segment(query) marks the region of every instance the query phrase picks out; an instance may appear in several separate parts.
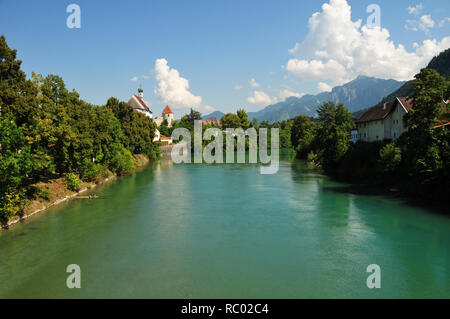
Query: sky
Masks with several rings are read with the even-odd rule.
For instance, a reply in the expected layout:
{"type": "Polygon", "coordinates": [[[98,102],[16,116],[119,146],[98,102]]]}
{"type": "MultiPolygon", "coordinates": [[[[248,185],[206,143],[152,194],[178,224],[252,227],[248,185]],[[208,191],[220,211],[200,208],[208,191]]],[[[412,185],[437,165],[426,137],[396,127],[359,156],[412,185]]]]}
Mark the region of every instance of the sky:
{"type": "Polygon", "coordinates": [[[450,46],[450,0],[407,1],[403,0],[308,0],[186,0],[124,1],[60,0],[48,1],[0,0],[0,34],[4,34],[10,47],[18,50],[18,58],[23,61],[22,68],[30,77],[31,72],[60,75],[70,90],[75,89],[85,101],[102,106],[111,95],[126,102],[142,84],[144,96],[154,114],[159,115],[167,103],[179,119],[191,106],[206,115],[215,110],[232,113],[241,107],[254,112],[291,96],[319,93],[363,75],[400,80],[409,80],[437,54],[450,46]],[[68,28],[67,21],[74,11],[66,12],[69,4],[77,4],[80,9],[80,28],[68,28]]]}

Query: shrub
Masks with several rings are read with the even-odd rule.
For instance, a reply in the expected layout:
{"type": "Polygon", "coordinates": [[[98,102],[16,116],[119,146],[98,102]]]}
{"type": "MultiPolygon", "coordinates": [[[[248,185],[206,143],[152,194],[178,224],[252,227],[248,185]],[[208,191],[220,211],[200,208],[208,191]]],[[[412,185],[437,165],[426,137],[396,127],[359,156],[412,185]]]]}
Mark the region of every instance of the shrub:
{"type": "Polygon", "coordinates": [[[79,191],[81,184],[81,182],[78,175],[74,173],[67,173],[65,177],[68,188],[73,191],[79,191]]]}
{"type": "Polygon", "coordinates": [[[2,222],[6,222],[9,218],[16,215],[17,214],[21,211],[21,200],[19,194],[13,191],[12,191],[5,193],[0,199],[0,219],[2,222]]]}
{"type": "Polygon", "coordinates": [[[92,163],[91,161],[87,161],[83,166],[80,171],[80,175],[83,181],[90,182],[99,180],[107,177],[108,175],[108,169],[104,166],[100,164],[92,163]]]}
{"type": "Polygon", "coordinates": [[[379,166],[380,164],[382,170],[387,173],[391,173],[395,171],[400,164],[402,158],[401,153],[401,149],[394,144],[395,143],[391,143],[386,145],[380,150],[379,155],[379,166]]]}
{"type": "Polygon", "coordinates": [[[132,154],[126,149],[122,147],[121,147],[119,148],[118,148],[110,162],[110,168],[119,175],[128,174],[129,174],[133,171],[134,167],[134,163],[132,154]]]}
{"type": "Polygon", "coordinates": [[[316,167],[320,167],[320,156],[312,151],[310,152],[309,152],[307,156],[307,160],[309,164],[314,166],[316,167]]]}

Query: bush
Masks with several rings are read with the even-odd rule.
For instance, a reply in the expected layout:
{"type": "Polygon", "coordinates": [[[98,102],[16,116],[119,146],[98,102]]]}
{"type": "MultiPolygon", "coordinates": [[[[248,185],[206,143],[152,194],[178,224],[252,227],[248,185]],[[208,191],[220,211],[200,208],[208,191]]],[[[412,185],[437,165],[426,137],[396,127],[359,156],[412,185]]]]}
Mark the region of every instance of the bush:
{"type": "Polygon", "coordinates": [[[92,161],[87,161],[83,166],[80,171],[80,175],[82,180],[87,182],[98,181],[108,176],[108,169],[104,166],[100,164],[96,164],[91,162],[92,161]]]}
{"type": "Polygon", "coordinates": [[[0,219],[2,222],[6,222],[10,217],[14,216],[20,212],[21,210],[21,200],[19,194],[14,192],[15,191],[11,191],[6,193],[0,198],[0,219]]]}
{"type": "Polygon", "coordinates": [[[153,146],[147,154],[148,158],[151,160],[156,160],[160,155],[160,151],[159,147],[155,146],[153,146]]]}
{"type": "Polygon", "coordinates": [[[401,153],[401,149],[394,144],[395,143],[391,143],[386,145],[380,150],[379,154],[380,158],[379,160],[379,164],[381,167],[382,171],[386,172],[387,173],[391,173],[395,171],[398,167],[400,164],[402,158],[401,153]]]}
{"type": "Polygon", "coordinates": [[[110,165],[111,170],[115,172],[119,175],[129,174],[133,171],[134,167],[134,163],[132,154],[126,149],[122,147],[118,148],[113,157],[111,160],[110,165]]]}
{"type": "Polygon", "coordinates": [[[320,156],[312,151],[310,152],[309,152],[307,156],[307,160],[309,164],[314,166],[316,167],[320,167],[320,156]]]}
{"type": "Polygon", "coordinates": [[[78,175],[74,173],[67,173],[65,177],[68,188],[73,191],[79,191],[81,184],[81,182],[78,175]]]}

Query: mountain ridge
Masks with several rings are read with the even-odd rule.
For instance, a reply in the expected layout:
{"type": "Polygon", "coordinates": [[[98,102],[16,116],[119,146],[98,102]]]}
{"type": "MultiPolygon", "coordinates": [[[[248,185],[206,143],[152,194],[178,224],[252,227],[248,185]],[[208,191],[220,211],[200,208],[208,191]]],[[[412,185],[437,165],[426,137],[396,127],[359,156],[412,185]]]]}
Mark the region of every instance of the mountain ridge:
{"type": "Polygon", "coordinates": [[[307,94],[300,98],[294,97],[290,97],[283,101],[267,106],[261,110],[256,112],[249,112],[248,114],[250,121],[254,118],[272,123],[290,119],[298,115],[304,114],[312,117],[316,115],[316,110],[322,103],[330,101],[336,103],[342,103],[352,112],[372,106],[385,96],[401,87],[406,82],[397,81],[391,79],[387,80],[361,75],[353,80],[340,86],[334,87],[331,92],[323,92],[316,95],[307,94]]]}

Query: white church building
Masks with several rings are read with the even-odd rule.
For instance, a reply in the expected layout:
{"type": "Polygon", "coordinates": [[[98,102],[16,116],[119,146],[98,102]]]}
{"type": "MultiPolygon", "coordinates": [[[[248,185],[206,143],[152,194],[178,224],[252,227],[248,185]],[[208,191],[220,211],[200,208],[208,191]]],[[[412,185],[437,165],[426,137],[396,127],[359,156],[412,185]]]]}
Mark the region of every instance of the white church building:
{"type": "MultiPolygon", "coordinates": [[[[144,100],[144,94],[141,85],[138,90],[138,95],[133,94],[127,103],[134,108],[133,109],[143,114],[152,119],[157,125],[159,127],[165,119],[167,121],[168,127],[171,127],[174,119],[174,114],[168,104],[164,109],[161,116],[153,118],[153,113],[149,107],[149,103],[144,100]]],[[[155,142],[160,141],[164,143],[172,143],[171,138],[161,136],[161,135],[158,129],[156,129],[155,136],[153,140],[155,142]]]]}

